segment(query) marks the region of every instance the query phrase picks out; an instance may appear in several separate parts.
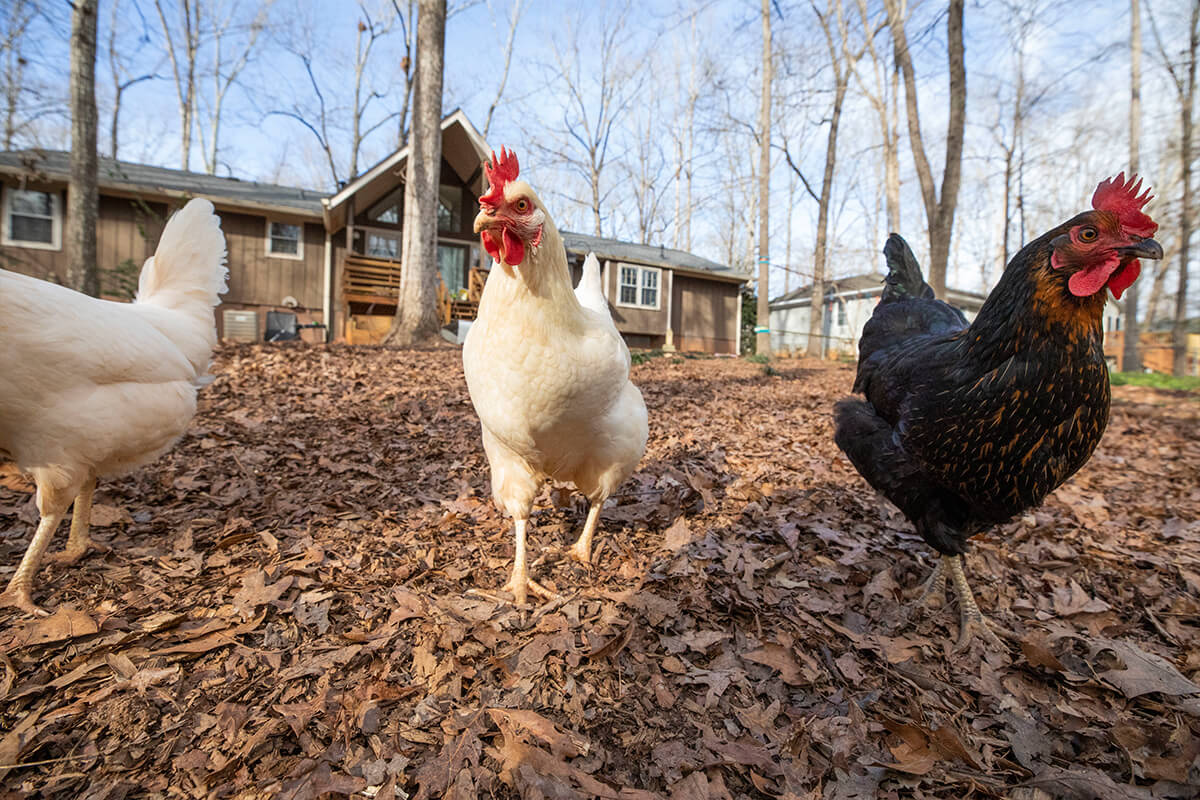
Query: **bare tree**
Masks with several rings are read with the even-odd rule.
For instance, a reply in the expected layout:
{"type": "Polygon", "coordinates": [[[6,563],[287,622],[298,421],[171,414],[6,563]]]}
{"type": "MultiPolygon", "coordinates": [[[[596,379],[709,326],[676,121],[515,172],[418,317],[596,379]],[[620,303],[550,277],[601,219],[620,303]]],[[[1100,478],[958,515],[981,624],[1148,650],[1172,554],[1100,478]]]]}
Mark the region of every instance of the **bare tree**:
{"type": "Polygon", "coordinates": [[[869,85],[857,67],[857,62],[851,63],[850,67],[863,94],[877,114],[880,128],[884,177],[884,191],[888,231],[898,232],[901,226],[898,107],[899,68],[888,69],[884,57],[876,50],[875,37],[884,25],[868,11],[867,0],[857,0],[860,22],[864,35],[865,54],[870,58],[872,83],[869,85]]]}
{"type": "MultiPolygon", "coordinates": [[[[514,0],[509,20],[509,26],[504,50],[503,65],[496,93],[488,109],[481,135],[486,141],[495,112],[503,97],[510,69],[515,40],[515,36],[522,12],[522,0],[514,0]]],[[[489,9],[491,4],[489,0],[489,9]]]]}
{"type": "Polygon", "coordinates": [[[771,0],[762,0],[761,7],[762,29],[762,81],[760,99],[759,130],[758,220],[758,275],[757,298],[756,353],[770,356],[771,344],[769,328],[769,202],[770,180],[771,106],[773,67],[771,28],[771,0]]]}
{"type": "Polygon", "coordinates": [[[231,5],[224,15],[215,3],[209,6],[211,26],[208,32],[213,50],[211,67],[212,95],[209,99],[208,136],[203,125],[197,124],[206,173],[215,174],[218,167],[220,131],[225,100],[230,89],[235,83],[257,49],[259,36],[266,26],[273,0],[267,0],[258,5],[254,17],[243,27],[237,17],[237,4],[231,5]],[[244,28],[244,37],[235,44],[232,37],[235,28],[244,28]],[[236,54],[231,60],[226,61],[227,44],[234,44],[236,54]]]}
{"type": "Polygon", "coordinates": [[[651,244],[654,236],[661,236],[668,226],[661,213],[664,198],[670,184],[664,177],[667,167],[667,159],[663,151],[661,141],[656,135],[657,116],[652,109],[644,108],[634,115],[638,123],[632,158],[624,163],[628,176],[628,186],[632,195],[638,239],[641,244],[651,244]]]}
{"type": "Polygon", "coordinates": [[[10,0],[0,4],[0,97],[3,103],[0,139],[4,149],[12,149],[24,142],[45,146],[51,144],[36,124],[40,120],[56,117],[66,118],[67,100],[62,88],[60,63],[56,60],[51,64],[38,64],[39,54],[48,53],[57,59],[57,50],[47,46],[45,38],[57,35],[59,30],[67,27],[50,14],[59,7],[28,0],[10,0]]]}
{"type": "Polygon", "coordinates": [[[108,57],[114,96],[110,126],[110,156],[114,159],[119,158],[119,121],[124,93],[135,85],[156,78],[154,71],[134,75],[123,61],[118,43],[118,31],[124,26],[120,21],[120,0],[112,0],[108,45],[108,57]]]}
{"type": "Polygon", "coordinates": [[[604,188],[605,167],[609,165],[614,136],[639,93],[644,72],[636,68],[644,59],[632,57],[630,51],[631,32],[628,25],[629,7],[623,7],[614,15],[608,15],[582,32],[578,28],[574,29],[569,48],[556,44],[554,48],[556,78],[565,94],[559,124],[549,126],[559,136],[560,144],[534,143],[535,148],[550,160],[559,164],[583,180],[587,189],[587,197],[583,205],[591,212],[594,235],[603,236],[604,207],[612,188],[604,188]],[[587,52],[596,54],[597,64],[587,64],[578,54],[587,52]]]}
{"type": "MultiPolygon", "coordinates": [[[[1130,172],[1136,174],[1139,168],[1140,153],[1141,81],[1141,60],[1142,50],[1141,17],[1139,0],[1130,0],[1131,24],[1130,42],[1131,78],[1130,112],[1129,121],[1130,172]]],[[[1138,318],[1139,289],[1136,281],[1127,288],[1124,304],[1125,328],[1123,336],[1123,371],[1141,372],[1143,368],[1140,345],[1140,328],[1138,318]]]]}
{"type": "Polygon", "coordinates": [[[689,35],[686,50],[682,57],[688,65],[686,87],[680,86],[682,72],[674,69],[677,91],[682,103],[681,113],[676,114],[676,124],[671,126],[675,155],[675,168],[673,179],[675,188],[674,247],[689,251],[692,245],[693,185],[695,174],[694,152],[696,127],[695,122],[696,112],[700,97],[700,79],[701,49],[698,44],[697,31],[697,11],[693,11],[689,18],[689,35]]]}
{"type": "MultiPolygon", "coordinates": [[[[355,48],[354,83],[351,123],[352,127],[348,178],[352,180],[358,175],[358,160],[364,139],[381,126],[391,121],[392,115],[387,116],[371,125],[364,127],[369,106],[375,100],[385,97],[385,93],[364,86],[364,76],[367,71],[372,49],[378,40],[390,33],[396,17],[375,21],[365,5],[360,3],[362,18],[358,24],[355,48]]],[[[438,107],[440,112],[440,78],[438,107]]],[[[444,12],[442,24],[444,30],[444,12]]]]}
{"type": "MultiPolygon", "coordinates": [[[[301,62],[311,90],[311,97],[294,101],[289,108],[277,108],[267,112],[267,116],[282,116],[298,122],[313,135],[325,159],[332,185],[355,178],[365,141],[407,111],[407,107],[400,111],[374,116],[370,113],[378,101],[387,101],[391,90],[375,88],[372,56],[381,40],[392,32],[398,22],[405,32],[407,42],[409,27],[396,4],[382,18],[371,12],[364,3],[360,3],[356,32],[355,56],[351,75],[336,72],[332,78],[320,69],[319,55],[323,52],[319,30],[305,30],[283,43],[283,47],[301,62]],[[350,88],[349,97],[344,94],[343,85],[350,88]],[[342,171],[340,164],[346,164],[346,172],[342,171]]],[[[409,73],[408,66],[402,63],[402,68],[409,73]]]]}
{"type": "Polygon", "coordinates": [[[789,165],[801,181],[809,195],[818,202],[818,216],[813,265],[813,279],[806,355],[820,357],[825,354],[824,313],[825,280],[827,268],[829,215],[837,160],[837,151],[841,120],[849,83],[855,65],[866,49],[865,43],[856,49],[851,46],[851,34],[845,19],[841,0],[829,0],[823,13],[813,0],[811,4],[820,24],[829,57],[829,64],[833,74],[834,92],[829,118],[823,173],[820,194],[816,193],[793,157],[785,141],[784,151],[789,165]]]}
{"type": "Polygon", "coordinates": [[[168,20],[161,0],[154,0],[166,42],[166,51],[171,64],[179,109],[181,133],[181,150],[180,165],[183,170],[189,170],[193,123],[196,108],[197,64],[200,41],[200,0],[178,0],[179,29],[175,30],[168,20]]]}
{"type": "Polygon", "coordinates": [[[97,0],[74,0],[72,19],[70,82],[72,130],[71,171],[68,191],[67,236],[67,282],[70,287],[93,296],[99,296],[99,272],[97,262],[96,226],[98,213],[97,114],[95,95],[95,65],[97,45],[97,0]]]}
{"type": "Polygon", "coordinates": [[[1197,56],[1200,51],[1200,0],[1191,0],[1187,48],[1179,61],[1173,60],[1161,36],[1152,8],[1148,6],[1147,10],[1156,44],[1177,95],[1181,123],[1180,130],[1179,160],[1181,167],[1181,199],[1179,217],[1179,240],[1178,285],[1175,307],[1175,317],[1172,329],[1173,361],[1173,372],[1178,375],[1187,374],[1187,303],[1190,239],[1193,232],[1192,188],[1191,183],[1192,169],[1197,56]]]}
{"type": "Polygon", "coordinates": [[[414,86],[413,121],[404,197],[403,260],[396,316],[385,340],[386,344],[411,346],[437,334],[436,292],[439,275],[437,256],[437,219],[438,187],[441,163],[441,117],[446,13],[446,0],[420,0],[418,8],[416,81],[414,86]]]}
{"type": "Polygon", "coordinates": [[[904,78],[909,138],[926,213],[930,246],[928,280],[938,297],[944,297],[947,266],[960,181],[965,124],[966,78],[963,33],[964,0],[948,0],[947,33],[949,71],[949,110],[945,162],[939,198],[926,152],[921,130],[916,81],[906,30],[906,0],[885,0],[893,43],[894,58],[904,78]]]}

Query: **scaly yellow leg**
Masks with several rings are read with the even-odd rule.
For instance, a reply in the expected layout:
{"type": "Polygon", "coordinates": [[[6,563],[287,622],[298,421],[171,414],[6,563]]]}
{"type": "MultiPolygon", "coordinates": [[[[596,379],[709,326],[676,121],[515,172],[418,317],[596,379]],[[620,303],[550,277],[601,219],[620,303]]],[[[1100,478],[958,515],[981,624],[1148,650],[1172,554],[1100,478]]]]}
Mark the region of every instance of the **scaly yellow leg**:
{"type": "Polygon", "coordinates": [[[571,549],[571,557],[583,563],[591,563],[591,546],[593,537],[598,526],[598,520],[603,501],[591,503],[583,531],[571,549]]]}
{"type": "Polygon", "coordinates": [[[56,514],[52,513],[41,517],[36,532],[7,588],[0,596],[0,606],[8,606],[17,608],[34,615],[47,616],[48,612],[34,604],[32,597],[33,578],[36,573],[53,534],[64,515],[60,512],[56,514]]]}

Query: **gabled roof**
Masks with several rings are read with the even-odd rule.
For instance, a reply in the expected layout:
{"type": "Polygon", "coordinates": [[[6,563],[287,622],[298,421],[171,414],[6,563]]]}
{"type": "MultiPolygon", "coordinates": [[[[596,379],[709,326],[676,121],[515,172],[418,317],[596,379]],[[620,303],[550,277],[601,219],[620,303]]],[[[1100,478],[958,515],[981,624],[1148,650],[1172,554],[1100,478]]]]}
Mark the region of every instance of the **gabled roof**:
{"type": "MultiPolygon", "coordinates": [[[[370,207],[403,181],[405,165],[412,147],[406,146],[392,153],[342,188],[334,195],[323,200],[326,229],[333,233],[346,226],[348,202],[354,196],[357,211],[370,207]]],[[[456,109],[442,119],[442,156],[455,170],[465,183],[482,175],[481,164],[491,154],[488,145],[460,108],[456,109]]]]}
{"type": "Polygon", "coordinates": [[[684,251],[659,245],[644,245],[567,231],[560,231],[567,253],[583,257],[589,252],[595,252],[599,259],[669,268],[677,272],[702,274],[706,277],[716,277],[739,282],[747,281],[750,276],[732,268],[684,251]]]}
{"type": "MultiPolygon", "coordinates": [[[[826,280],[825,296],[836,297],[859,294],[868,296],[882,294],[884,286],[885,276],[879,272],[872,272],[866,274],[826,280]]],[[[812,285],[810,284],[773,299],[769,303],[769,309],[779,309],[807,306],[811,303],[812,285]]],[[[969,310],[978,310],[986,299],[984,294],[948,288],[943,299],[955,306],[969,310]]]]}
{"type": "MultiPolygon", "coordinates": [[[[322,210],[320,192],[154,166],[138,164],[100,157],[98,170],[100,188],[143,195],[149,194],[177,198],[204,197],[218,206],[250,207],[265,211],[306,217],[319,218],[322,210]]],[[[70,174],[70,154],[62,151],[29,149],[0,152],[0,174],[50,182],[68,182],[70,174]]]]}

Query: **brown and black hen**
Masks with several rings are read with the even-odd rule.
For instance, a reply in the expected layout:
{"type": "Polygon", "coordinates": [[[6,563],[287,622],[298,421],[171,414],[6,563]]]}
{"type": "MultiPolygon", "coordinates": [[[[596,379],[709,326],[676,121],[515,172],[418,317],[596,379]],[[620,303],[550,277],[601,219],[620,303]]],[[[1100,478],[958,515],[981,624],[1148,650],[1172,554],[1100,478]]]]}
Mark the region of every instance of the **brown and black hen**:
{"type": "Polygon", "coordinates": [[[999,643],[977,606],[961,567],[968,537],[1036,505],[1087,462],[1096,447],[1109,419],[1109,378],[1103,354],[1101,320],[1108,289],[1118,298],[1140,273],[1138,258],[1161,259],[1162,247],[1152,238],[1158,227],[1141,209],[1150,198],[1148,192],[1139,196],[1140,182],[1122,176],[1100,184],[1093,197],[1094,210],[1082,213],[1029,243],[1015,255],[971,325],[959,311],[934,297],[903,238],[892,233],[884,249],[889,271],[883,296],[862,336],[855,390],[867,399],[846,398],[835,405],[836,441],[863,477],[902,511],[924,539],[942,555],[940,563],[926,585],[922,600],[942,597],[948,571],[960,602],[960,648],[977,633],[999,643]]]}

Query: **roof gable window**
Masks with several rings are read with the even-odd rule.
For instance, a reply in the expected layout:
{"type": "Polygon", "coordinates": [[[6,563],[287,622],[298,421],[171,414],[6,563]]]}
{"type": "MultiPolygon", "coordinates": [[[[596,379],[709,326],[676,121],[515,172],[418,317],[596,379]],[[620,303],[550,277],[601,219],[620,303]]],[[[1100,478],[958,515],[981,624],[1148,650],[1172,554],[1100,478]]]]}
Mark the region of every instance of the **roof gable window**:
{"type": "Polygon", "coordinates": [[[267,234],[266,247],[268,256],[297,260],[303,260],[303,226],[299,224],[286,223],[267,220],[267,234]]]}
{"type": "Polygon", "coordinates": [[[398,187],[386,195],[367,211],[367,218],[370,222],[397,226],[401,225],[401,204],[403,193],[403,187],[398,187]]]}
{"type": "Polygon", "coordinates": [[[14,189],[5,187],[3,202],[3,229],[2,244],[39,249],[60,250],[62,218],[60,198],[56,193],[14,189]]]}

